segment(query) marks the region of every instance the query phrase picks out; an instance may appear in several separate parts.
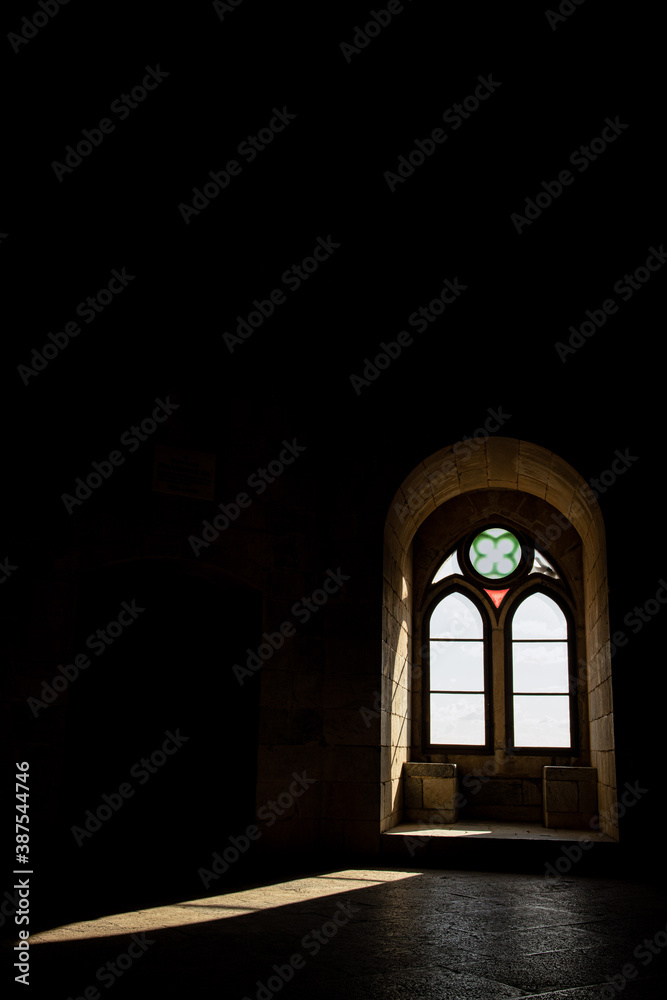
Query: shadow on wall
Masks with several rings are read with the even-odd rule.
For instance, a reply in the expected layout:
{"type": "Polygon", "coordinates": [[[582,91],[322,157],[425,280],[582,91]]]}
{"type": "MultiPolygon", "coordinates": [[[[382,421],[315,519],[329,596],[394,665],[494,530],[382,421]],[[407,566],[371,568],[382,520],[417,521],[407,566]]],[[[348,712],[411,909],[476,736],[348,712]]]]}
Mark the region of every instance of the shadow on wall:
{"type": "Polygon", "coordinates": [[[254,815],[258,717],[260,684],[239,686],[230,667],[261,632],[261,601],[257,594],[216,584],[189,574],[186,565],[142,560],[109,567],[90,576],[81,589],[75,650],[84,650],[91,663],[68,688],[67,743],[61,803],[54,838],[63,892],[56,890],[52,898],[81,915],[114,907],[144,906],[183,894],[201,894],[197,870],[226,837],[242,829],[254,815]]]}

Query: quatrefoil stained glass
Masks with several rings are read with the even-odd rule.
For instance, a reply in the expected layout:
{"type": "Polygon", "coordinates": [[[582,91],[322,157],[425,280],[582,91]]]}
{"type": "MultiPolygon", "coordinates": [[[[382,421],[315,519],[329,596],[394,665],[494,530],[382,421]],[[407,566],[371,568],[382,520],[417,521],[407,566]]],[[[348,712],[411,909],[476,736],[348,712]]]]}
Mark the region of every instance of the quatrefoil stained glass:
{"type": "Polygon", "coordinates": [[[517,568],[521,559],[521,544],[513,533],[503,528],[489,528],[477,535],[471,545],[469,554],[470,562],[477,573],[488,579],[502,579],[512,574],[517,568]]]}

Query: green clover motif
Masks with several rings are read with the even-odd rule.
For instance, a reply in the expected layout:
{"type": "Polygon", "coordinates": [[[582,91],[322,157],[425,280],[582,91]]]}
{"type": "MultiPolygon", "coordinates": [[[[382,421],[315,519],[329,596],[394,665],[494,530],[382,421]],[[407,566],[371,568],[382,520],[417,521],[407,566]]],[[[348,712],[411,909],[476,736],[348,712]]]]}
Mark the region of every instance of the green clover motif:
{"type": "Polygon", "coordinates": [[[501,579],[511,574],[518,566],[521,556],[521,546],[515,535],[505,529],[487,529],[476,537],[472,544],[470,552],[471,563],[478,573],[488,579],[501,579]]]}

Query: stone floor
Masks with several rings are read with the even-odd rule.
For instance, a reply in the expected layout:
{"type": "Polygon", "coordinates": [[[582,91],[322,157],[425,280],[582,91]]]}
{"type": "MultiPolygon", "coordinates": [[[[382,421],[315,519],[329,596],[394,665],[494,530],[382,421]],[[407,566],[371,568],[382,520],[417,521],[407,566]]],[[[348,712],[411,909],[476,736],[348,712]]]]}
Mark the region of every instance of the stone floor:
{"type": "Polygon", "coordinates": [[[287,1000],[327,1000],[410,997],[414,1000],[503,1000],[518,997],[547,997],[551,1000],[590,1000],[621,995],[629,1000],[662,1000],[667,994],[667,898],[664,891],[637,881],[587,878],[572,874],[559,878],[535,875],[388,867],[331,871],[231,889],[221,895],[110,916],[44,931],[31,938],[31,995],[96,1000],[114,985],[113,995],[268,1000],[279,993],[287,1000]]]}

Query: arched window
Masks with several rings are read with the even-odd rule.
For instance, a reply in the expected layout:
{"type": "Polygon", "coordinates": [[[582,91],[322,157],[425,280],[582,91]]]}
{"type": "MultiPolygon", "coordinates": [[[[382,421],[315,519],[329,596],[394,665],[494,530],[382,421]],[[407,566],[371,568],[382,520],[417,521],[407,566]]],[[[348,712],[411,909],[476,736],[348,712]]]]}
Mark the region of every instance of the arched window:
{"type": "Polygon", "coordinates": [[[498,524],[480,526],[451,551],[433,576],[422,634],[427,639],[423,649],[424,677],[423,691],[424,751],[431,754],[449,751],[478,754],[503,745],[510,753],[569,755],[577,753],[577,696],[573,621],[567,589],[557,569],[523,532],[498,524]],[[493,691],[505,693],[503,711],[493,709],[493,691]]]}
{"type": "Polygon", "coordinates": [[[478,750],[488,748],[490,733],[490,686],[487,630],[482,614],[476,602],[458,589],[438,598],[429,615],[429,647],[430,685],[427,714],[432,743],[443,745],[462,745],[478,750]]]}
{"type": "Polygon", "coordinates": [[[507,705],[508,733],[515,749],[545,748],[572,751],[576,742],[576,721],[573,717],[576,707],[571,682],[572,676],[570,630],[565,612],[553,597],[540,588],[520,599],[512,610],[509,637],[509,654],[507,658],[511,677],[511,694],[507,705]]]}

